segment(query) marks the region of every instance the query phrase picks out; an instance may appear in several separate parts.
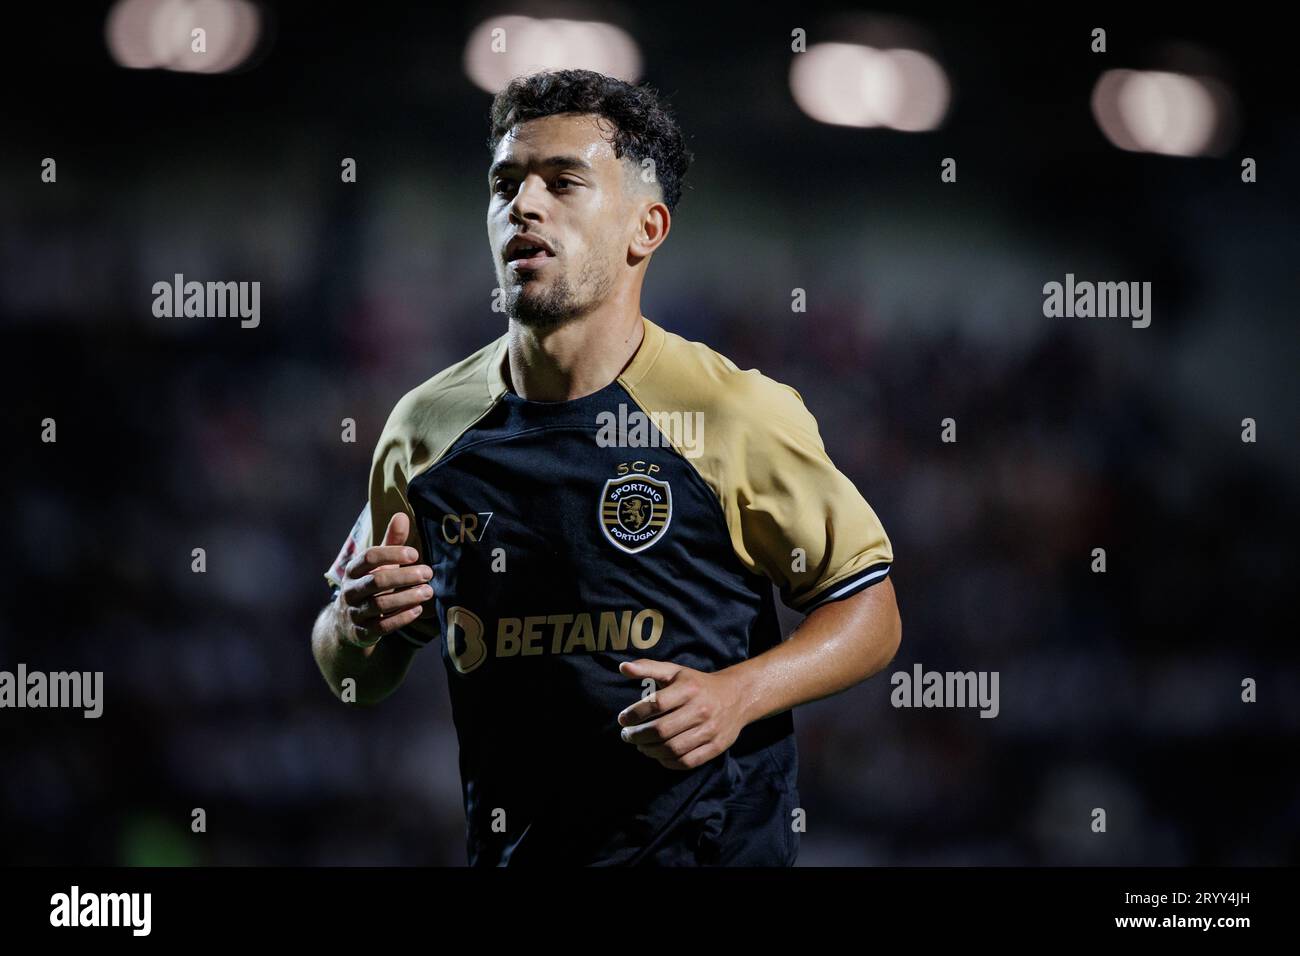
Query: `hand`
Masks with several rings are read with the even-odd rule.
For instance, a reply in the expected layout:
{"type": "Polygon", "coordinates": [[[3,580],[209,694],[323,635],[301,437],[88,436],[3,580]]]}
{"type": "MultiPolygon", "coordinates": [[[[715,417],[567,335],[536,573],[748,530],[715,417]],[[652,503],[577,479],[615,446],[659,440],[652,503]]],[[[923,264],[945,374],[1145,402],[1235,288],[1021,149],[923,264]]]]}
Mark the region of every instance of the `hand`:
{"type": "Polygon", "coordinates": [[[640,679],[651,677],[657,685],[654,693],[623,710],[618,716],[624,741],[637,746],[640,751],[669,769],[690,770],[716,757],[732,745],[747,722],[743,715],[740,680],[726,671],[707,673],[666,662],[642,659],[620,663],[621,674],[640,679]]]}
{"type": "Polygon", "coordinates": [[[340,593],[344,616],[341,640],[358,647],[370,647],[391,632],[413,622],[423,611],[422,604],[433,597],[433,589],[426,583],[432,579],[432,569],[426,565],[416,565],[419,555],[416,549],[405,545],[410,529],[410,518],[403,512],[398,512],[391,519],[381,544],[359,553],[347,564],[340,593]]]}

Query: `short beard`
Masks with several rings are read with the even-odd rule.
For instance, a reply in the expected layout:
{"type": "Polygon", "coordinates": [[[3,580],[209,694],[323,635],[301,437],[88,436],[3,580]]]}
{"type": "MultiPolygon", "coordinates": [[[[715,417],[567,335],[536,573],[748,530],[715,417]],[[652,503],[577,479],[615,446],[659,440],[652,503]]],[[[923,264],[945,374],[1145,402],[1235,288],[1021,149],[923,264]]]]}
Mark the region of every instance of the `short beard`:
{"type": "Polygon", "coordinates": [[[589,261],[584,267],[578,286],[590,291],[584,300],[580,300],[565,274],[553,280],[548,288],[540,295],[526,295],[527,283],[512,286],[504,301],[506,314],[513,320],[528,328],[541,331],[556,329],[588,313],[608,295],[613,284],[610,275],[599,273],[595,264],[589,261]]]}

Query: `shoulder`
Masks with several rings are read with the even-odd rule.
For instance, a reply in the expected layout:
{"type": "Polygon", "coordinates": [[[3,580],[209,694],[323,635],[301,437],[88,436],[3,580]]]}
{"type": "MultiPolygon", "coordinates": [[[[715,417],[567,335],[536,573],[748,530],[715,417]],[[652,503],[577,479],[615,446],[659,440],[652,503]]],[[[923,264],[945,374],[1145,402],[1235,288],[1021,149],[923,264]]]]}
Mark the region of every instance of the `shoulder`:
{"type": "Polygon", "coordinates": [[[799,392],[793,387],[770,377],[753,368],[742,370],[729,358],[705,344],[656,327],[657,353],[653,361],[635,380],[628,383],[638,401],[656,411],[700,411],[716,426],[762,431],[771,429],[815,426],[799,392]]]}
{"type": "Polygon", "coordinates": [[[412,470],[421,470],[438,459],[452,443],[496,402],[504,388],[498,367],[505,354],[506,339],[503,335],[462,360],[442,370],[408,391],[396,402],[388,418],[376,450],[376,458],[397,451],[402,452],[412,470]]]}

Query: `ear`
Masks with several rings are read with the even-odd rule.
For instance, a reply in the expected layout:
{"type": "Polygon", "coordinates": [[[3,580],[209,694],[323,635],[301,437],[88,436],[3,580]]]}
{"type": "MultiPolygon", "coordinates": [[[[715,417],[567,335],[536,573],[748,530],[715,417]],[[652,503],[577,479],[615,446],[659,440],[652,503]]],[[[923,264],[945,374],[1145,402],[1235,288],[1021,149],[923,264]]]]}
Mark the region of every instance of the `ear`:
{"type": "Polygon", "coordinates": [[[638,260],[650,255],[666,240],[671,227],[671,214],[665,203],[658,199],[642,200],[638,207],[637,228],[629,245],[629,257],[638,260]]]}

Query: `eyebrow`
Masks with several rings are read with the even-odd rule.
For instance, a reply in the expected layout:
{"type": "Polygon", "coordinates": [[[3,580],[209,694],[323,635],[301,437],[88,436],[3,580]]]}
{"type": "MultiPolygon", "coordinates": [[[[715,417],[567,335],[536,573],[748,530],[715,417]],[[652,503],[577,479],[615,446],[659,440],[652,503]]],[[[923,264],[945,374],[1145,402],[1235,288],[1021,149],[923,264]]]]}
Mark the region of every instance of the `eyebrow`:
{"type": "MultiPolygon", "coordinates": [[[[579,157],[570,155],[558,155],[539,161],[536,165],[546,168],[575,168],[590,171],[593,166],[579,157]]],[[[488,177],[490,182],[495,178],[497,174],[506,170],[521,168],[524,164],[516,160],[510,159],[503,159],[495,163],[490,167],[488,177]]]]}

